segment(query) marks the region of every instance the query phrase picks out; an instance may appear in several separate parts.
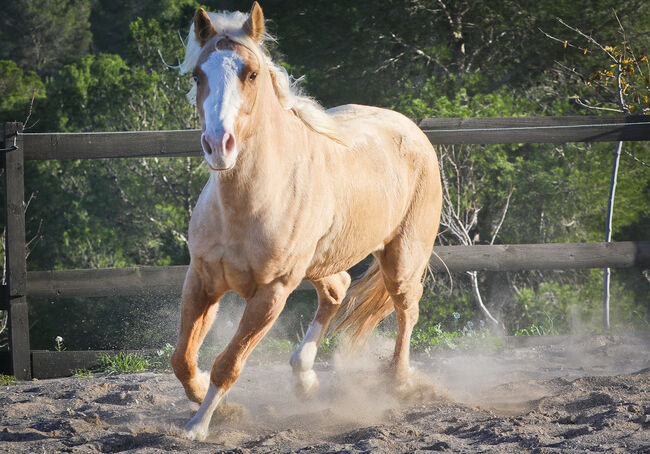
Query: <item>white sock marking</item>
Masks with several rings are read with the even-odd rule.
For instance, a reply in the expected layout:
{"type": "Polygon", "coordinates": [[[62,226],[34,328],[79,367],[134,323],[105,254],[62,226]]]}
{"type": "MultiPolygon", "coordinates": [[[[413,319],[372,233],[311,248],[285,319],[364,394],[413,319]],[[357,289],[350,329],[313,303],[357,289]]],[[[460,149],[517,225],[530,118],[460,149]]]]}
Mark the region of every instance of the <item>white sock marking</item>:
{"type": "Polygon", "coordinates": [[[317,343],[320,337],[322,330],[322,326],[317,322],[313,322],[309,327],[303,340],[298,348],[291,358],[290,363],[295,373],[308,371],[312,369],[318,347],[317,343]]]}
{"type": "Polygon", "coordinates": [[[184,436],[191,440],[203,441],[207,438],[209,431],[209,425],[213,414],[223,396],[221,394],[219,389],[211,382],[208,391],[199,409],[193,418],[189,421],[185,427],[185,431],[184,436]]]}

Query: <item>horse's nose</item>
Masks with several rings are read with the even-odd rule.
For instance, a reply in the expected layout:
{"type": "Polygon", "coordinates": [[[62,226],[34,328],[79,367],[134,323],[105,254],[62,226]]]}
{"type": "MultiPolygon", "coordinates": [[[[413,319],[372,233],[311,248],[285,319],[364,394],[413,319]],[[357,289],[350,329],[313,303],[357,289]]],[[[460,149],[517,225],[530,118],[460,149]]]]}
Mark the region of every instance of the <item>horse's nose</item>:
{"type": "Polygon", "coordinates": [[[233,135],[227,132],[223,135],[222,142],[222,148],[224,152],[224,154],[228,154],[232,152],[235,146],[235,139],[233,135]]]}
{"type": "Polygon", "coordinates": [[[205,133],[201,135],[201,141],[202,147],[205,153],[209,155],[212,153],[212,146],[210,142],[211,142],[205,133]]]}
{"type": "Polygon", "coordinates": [[[213,152],[216,152],[221,155],[226,155],[232,153],[235,148],[235,143],[236,143],[234,135],[224,131],[220,138],[212,134],[203,133],[201,139],[202,145],[205,152],[209,155],[213,152]]]}

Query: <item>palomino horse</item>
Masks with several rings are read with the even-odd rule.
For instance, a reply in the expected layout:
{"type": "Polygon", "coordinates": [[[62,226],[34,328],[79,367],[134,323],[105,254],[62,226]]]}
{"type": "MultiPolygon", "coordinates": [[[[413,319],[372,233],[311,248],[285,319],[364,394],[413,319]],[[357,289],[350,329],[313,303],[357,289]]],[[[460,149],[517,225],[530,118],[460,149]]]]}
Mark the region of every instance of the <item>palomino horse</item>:
{"type": "Polygon", "coordinates": [[[171,363],[190,400],[201,403],[199,410],[185,427],[185,437],[205,440],[214,409],[236,380],[250,352],[267,333],[282,310],[289,294],[306,278],[318,292],[318,310],[302,342],[290,361],[299,395],[308,396],[318,390],[318,381],[312,368],[319,342],[336,313],[338,328],[347,332],[352,340],[363,341],[381,319],[396,310],[398,334],[390,370],[396,385],[404,384],[409,374],[409,343],[412,329],[417,320],[422,278],[436,237],[441,209],[441,185],[436,155],[426,136],[409,119],[391,110],[348,104],[326,111],[312,100],[297,93],[284,69],[273,63],[263,47],[265,29],[262,9],[255,2],[250,13],[208,14],[200,8],[191,26],[181,73],[192,72],[193,88],[187,96],[196,103],[202,126],[201,146],[211,173],[192,216],[189,229],[190,264],[183,288],[179,339],[171,363]],[[227,347],[217,357],[209,375],[197,368],[197,352],[214,319],[219,299],[232,289],[248,301],[237,330],[227,347]],[[371,253],[376,261],[344,300],[351,278],[345,271],[371,253]]]}

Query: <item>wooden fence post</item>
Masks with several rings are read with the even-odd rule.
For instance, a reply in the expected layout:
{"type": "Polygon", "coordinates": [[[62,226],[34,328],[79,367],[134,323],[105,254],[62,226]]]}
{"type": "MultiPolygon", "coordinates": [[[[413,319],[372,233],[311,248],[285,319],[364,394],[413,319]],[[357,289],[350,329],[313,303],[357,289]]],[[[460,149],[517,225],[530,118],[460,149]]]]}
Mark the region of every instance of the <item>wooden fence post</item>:
{"type": "Polygon", "coordinates": [[[26,252],[25,229],[24,178],[24,156],[22,132],[24,126],[20,123],[5,123],[3,128],[2,165],[5,173],[4,184],[5,241],[6,284],[3,289],[2,308],[8,310],[8,331],[12,373],[17,379],[26,380],[31,378],[31,366],[28,317],[28,308],[26,298],[26,252]]]}

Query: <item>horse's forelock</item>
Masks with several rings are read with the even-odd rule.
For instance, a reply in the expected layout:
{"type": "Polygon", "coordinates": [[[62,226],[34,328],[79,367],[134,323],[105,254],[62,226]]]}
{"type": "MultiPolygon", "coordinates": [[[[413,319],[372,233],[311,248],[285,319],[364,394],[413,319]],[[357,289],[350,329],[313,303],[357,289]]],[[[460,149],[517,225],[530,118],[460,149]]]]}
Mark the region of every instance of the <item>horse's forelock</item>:
{"type": "MultiPolygon", "coordinates": [[[[263,63],[263,56],[267,53],[264,48],[256,43],[244,32],[243,26],[250,15],[236,11],[237,12],[217,13],[207,13],[219,36],[226,37],[242,45],[250,50],[257,56],[261,63],[263,63]]],[[[178,68],[181,74],[186,74],[193,71],[203,50],[203,48],[196,38],[194,30],[195,26],[192,22],[185,44],[185,56],[183,61],[178,68]]],[[[266,33],[261,42],[275,39],[266,33]]]]}

